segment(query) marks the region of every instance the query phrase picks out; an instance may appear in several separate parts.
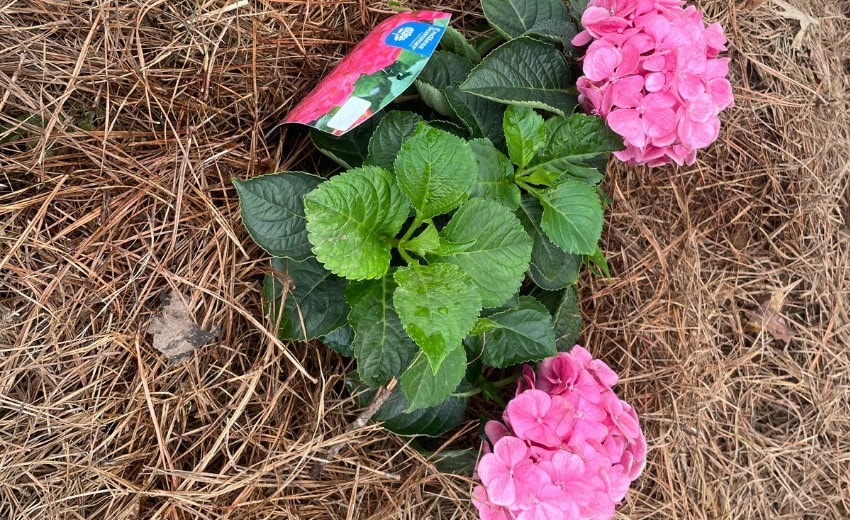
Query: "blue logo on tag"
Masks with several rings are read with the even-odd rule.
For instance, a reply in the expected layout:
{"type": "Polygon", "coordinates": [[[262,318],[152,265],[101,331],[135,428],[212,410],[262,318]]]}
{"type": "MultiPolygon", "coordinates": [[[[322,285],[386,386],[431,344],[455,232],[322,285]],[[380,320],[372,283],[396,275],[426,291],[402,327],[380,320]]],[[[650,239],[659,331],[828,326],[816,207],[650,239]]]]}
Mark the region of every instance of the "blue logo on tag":
{"type": "Polygon", "coordinates": [[[407,22],[394,29],[385,39],[385,44],[417,53],[424,56],[431,56],[435,50],[445,30],[443,27],[421,22],[407,22]]]}

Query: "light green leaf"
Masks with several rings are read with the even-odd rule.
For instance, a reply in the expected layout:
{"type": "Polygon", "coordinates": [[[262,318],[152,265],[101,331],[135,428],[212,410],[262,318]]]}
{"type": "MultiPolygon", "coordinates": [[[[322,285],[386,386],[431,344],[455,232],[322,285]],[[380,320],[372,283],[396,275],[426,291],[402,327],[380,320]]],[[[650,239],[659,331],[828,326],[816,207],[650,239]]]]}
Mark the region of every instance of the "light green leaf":
{"type": "Polygon", "coordinates": [[[278,273],[266,275],[264,279],[264,301],[271,322],[277,325],[277,336],[282,339],[299,340],[311,340],[330,333],[344,325],[350,309],[342,298],[346,282],[325,269],[313,258],[298,262],[281,258],[271,258],[271,266],[278,273]]]}
{"type": "Polygon", "coordinates": [[[539,41],[529,37],[522,37],[506,43],[496,49],[474,68],[467,80],[460,86],[461,90],[481,97],[502,103],[539,108],[550,111],[563,116],[570,113],[575,108],[577,100],[570,76],[569,66],[563,53],[550,44],[539,41]]]}
{"type": "Polygon", "coordinates": [[[584,262],[592,271],[595,275],[611,278],[609,267],[603,251],[598,246],[593,252],[588,255],[585,255],[584,262]]]}
{"type": "Polygon", "coordinates": [[[269,254],[276,257],[286,257],[298,261],[302,261],[312,256],[311,248],[308,239],[304,214],[303,197],[322,182],[322,178],[302,172],[285,172],[260,176],[244,181],[233,179],[239,197],[242,220],[252,239],[269,254]]]}
{"type": "Polygon", "coordinates": [[[482,6],[485,16],[490,24],[507,39],[516,38],[526,32],[540,22],[546,20],[568,20],[568,13],[563,0],[482,0],[482,6]]]}
{"type": "Polygon", "coordinates": [[[400,377],[399,382],[410,406],[405,410],[408,414],[413,411],[438,405],[451,395],[463,378],[466,371],[466,357],[463,345],[459,345],[449,353],[436,373],[432,371],[431,366],[426,356],[420,355],[400,377]]]}
{"type": "Polygon", "coordinates": [[[450,221],[442,231],[441,236],[448,241],[456,243],[473,242],[465,251],[432,260],[439,262],[448,262],[458,266],[471,277],[477,287],[484,307],[495,307],[503,304],[516,292],[523,279],[529,263],[532,246],[532,240],[525,231],[517,217],[507,208],[492,200],[478,198],[470,200],[458,209],[450,221]]]}
{"type": "Polygon", "coordinates": [[[415,113],[403,111],[392,111],[387,114],[378,125],[368,144],[369,153],[367,162],[390,170],[404,140],[412,135],[422,118],[415,113]]]}
{"type": "Polygon", "coordinates": [[[514,164],[522,168],[528,165],[546,141],[546,137],[543,117],[538,114],[531,108],[510,105],[505,112],[503,123],[507,146],[510,157],[514,164]]]}
{"type": "Polygon", "coordinates": [[[443,90],[447,101],[459,120],[468,128],[473,138],[486,138],[491,140],[496,146],[503,147],[505,140],[502,125],[503,114],[505,109],[504,105],[461,91],[457,85],[452,85],[443,90]]]}
{"type": "Polygon", "coordinates": [[[456,207],[463,201],[474,186],[477,176],[477,162],[468,144],[465,140],[422,123],[411,138],[406,140],[401,149],[395,162],[395,171],[399,188],[410,200],[419,218],[424,219],[445,213],[456,207]]]}
{"type": "Polygon", "coordinates": [[[441,244],[440,237],[433,223],[429,220],[425,229],[417,236],[406,242],[401,243],[398,247],[422,257],[439,249],[441,244]]]}
{"type": "Polygon", "coordinates": [[[477,139],[468,141],[478,161],[478,178],[477,183],[470,196],[494,200],[513,210],[519,206],[521,193],[514,180],[514,168],[509,159],[494,147],[488,139],[477,139]]]}
{"type": "Polygon", "coordinates": [[[553,188],[540,192],[539,199],[543,208],[541,227],[551,241],[566,252],[577,254],[589,254],[594,251],[601,236],[604,216],[599,198],[594,188],[581,181],[569,180],[553,188]]]}
{"type": "Polygon", "coordinates": [[[409,204],[396,185],[391,173],[382,168],[371,166],[347,171],[330,179],[304,197],[308,237],[318,260],[331,272],[352,280],[375,279],[382,277],[387,271],[391,257],[391,245],[389,240],[395,237],[408,215],[409,204]]]}
{"type": "Polygon", "coordinates": [[[478,337],[483,343],[483,360],[485,364],[500,368],[521,363],[539,360],[556,354],[555,334],[551,316],[545,306],[533,298],[525,296],[520,298],[519,308],[503,311],[489,316],[489,319],[498,326],[478,337]]]}
{"type": "Polygon", "coordinates": [[[480,335],[486,332],[494,329],[499,326],[488,318],[479,318],[475,323],[472,330],[470,332],[470,336],[475,336],[480,335]]]}
{"type": "Polygon", "coordinates": [[[383,116],[381,111],[352,130],[341,136],[335,136],[313,128],[309,129],[311,139],[320,152],[347,169],[359,167],[364,163],[367,157],[369,140],[383,116]]]}
{"type": "Polygon", "coordinates": [[[533,282],[538,286],[547,290],[557,290],[572,284],[576,283],[581,265],[581,257],[564,251],[549,240],[540,225],[543,209],[539,202],[532,195],[524,195],[522,199],[518,215],[525,229],[533,239],[533,244],[529,269],[529,274],[533,282]]]}
{"type": "Polygon", "coordinates": [[[473,281],[461,268],[450,264],[433,264],[426,266],[411,266],[398,269],[395,274],[395,280],[398,285],[393,297],[393,302],[406,331],[420,347],[427,357],[433,372],[437,371],[450,352],[459,346],[474,324],[482,307],[480,296],[473,281]]]}
{"type": "Polygon", "coordinates": [[[448,26],[440,42],[440,47],[447,51],[463,57],[473,63],[477,63],[481,60],[481,56],[477,50],[467,40],[462,33],[450,26],[448,26]]]}
{"type": "Polygon", "coordinates": [[[384,384],[391,378],[401,375],[415,357],[419,350],[404,330],[393,305],[392,298],[396,285],[390,273],[379,280],[350,283],[345,292],[345,298],[351,307],[349,321],[355,333],[352,347],[358,366],[359,377],[363,382],[372,387],[384,384]]]}

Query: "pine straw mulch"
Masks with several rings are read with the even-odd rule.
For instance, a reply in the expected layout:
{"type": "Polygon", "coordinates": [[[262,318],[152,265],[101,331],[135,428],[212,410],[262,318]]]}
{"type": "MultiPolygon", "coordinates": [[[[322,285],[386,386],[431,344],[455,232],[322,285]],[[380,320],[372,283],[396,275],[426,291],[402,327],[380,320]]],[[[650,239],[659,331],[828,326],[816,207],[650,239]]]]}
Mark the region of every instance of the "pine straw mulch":
{"type": "MultiPolygon", "coordinates": [[[[262,135],[369,27],[392,11],[390,2],[246,0],[100,2],[11,0],[0,7],[0,208],[0,519],[178,519],[471,518],[468,479],[440,474],[404,440],[370,426],[343,434],[358,410],[342,386],[346,361],[313,344],[280,344],[260,318],[260,281],[268,262],[242,229],[231,179],[291,168],[323,168],[301,128],[288,128],[269,141],[262,135]],[[220,327],[219,339],[174,367],[155,351],[144,332],[166,292],[180,290],[202,327],[220,327]],[[319,481],[308,472],[331,443],[347,444],[319,481]]],[[[620,392],[638,408],[651,449],[647,469],[620,511],[621,518],[738,518],[833,519],[850,517],[850,316],[849,73],[850,3],[790,1],[815,20],[795,41],[801,25],[783,1],[703,1],[702,8],[727,28],[738,105],[727,113],[721,139],[692,167],[647,171],[614,165],[606,185],[612,198],[604,244],[613,269],[611,280],[584,278],[585,344],[623,374],[620,392]],[[776,340],[758,325],[771,297],[791,330],[791,341],[776,340]]],[[[451,10],[461,28],[476,24],[476,1],[441,0],[434,6],[451,10]]],[[[443,445],[469,447],[478,427],[472,419],[443,445]]]]}

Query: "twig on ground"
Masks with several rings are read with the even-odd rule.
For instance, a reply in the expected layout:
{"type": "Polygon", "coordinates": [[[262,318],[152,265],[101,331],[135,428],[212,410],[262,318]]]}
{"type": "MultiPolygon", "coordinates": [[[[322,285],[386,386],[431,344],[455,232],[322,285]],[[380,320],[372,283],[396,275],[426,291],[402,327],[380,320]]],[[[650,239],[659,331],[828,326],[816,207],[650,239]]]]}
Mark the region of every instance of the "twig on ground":
{"type": "MultiPolygon", "coordinates": [[[[369,406],[363,410],[353,422],[349,424],[345,431],[346,434],[364,426],[388,399],[397,383],[397,379],[393,378],[386,385],[378,390],[369,406]]],[[[319,479],[325,466],[337,456],[345,443],[343,442],[337,442],[329,447],[325,453],[324,457],[313,467],[310,474],[312,478],[319,479]]]]}

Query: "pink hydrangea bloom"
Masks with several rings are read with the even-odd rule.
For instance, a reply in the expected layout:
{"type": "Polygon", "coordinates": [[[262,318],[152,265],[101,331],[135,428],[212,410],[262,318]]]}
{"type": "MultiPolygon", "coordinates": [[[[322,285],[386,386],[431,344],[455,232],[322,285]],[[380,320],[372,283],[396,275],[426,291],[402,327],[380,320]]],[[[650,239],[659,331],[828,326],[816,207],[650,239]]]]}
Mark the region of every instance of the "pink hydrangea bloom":
{"type": "Polygon", "coordinates": [[[720,125],[718,114],[733,103],[732,87],[727,79],[729,59],[716,57],[725,50],[726,39],[719,24],[704,25],[701,12],[692,6],[683,9],[683,0],[591,0],[582,17],[584,30],[572,40],[575,45],[589,45],[583,61],[583,75],[577,82],[581,102],[588,112],[604,117],[612,129],[623,137],[626,149],[614,153],[618,158],[630,164],[660,165],[669,163],[688,164],[695,162],[696,151],[706,147],[718,138],[720,125]]]}
{"type": "Polygon", "coordinates": [[[517,519],[522,520],[604,520],[614,517],[616,505],[622,501],[632,481],[639,476],[645,465],[647,446],[634,409],[617,397],[611,388],[619,382],[616,373],[601,360],[596,359],[583,347],[577,345],[570,351],[541,361],[535,374],[528,365],[524,368],[516,396],[508,403],[503,417],[504,423],[489,420],[484,429],[489,442],[484,444],[484,453],[476,468],[476,474],[483,484],[473,491],[473,501],[483,520],[517,519]]]}

